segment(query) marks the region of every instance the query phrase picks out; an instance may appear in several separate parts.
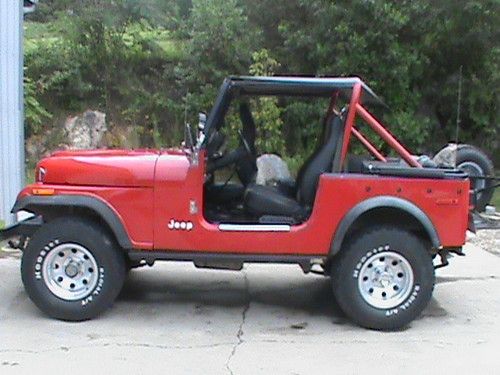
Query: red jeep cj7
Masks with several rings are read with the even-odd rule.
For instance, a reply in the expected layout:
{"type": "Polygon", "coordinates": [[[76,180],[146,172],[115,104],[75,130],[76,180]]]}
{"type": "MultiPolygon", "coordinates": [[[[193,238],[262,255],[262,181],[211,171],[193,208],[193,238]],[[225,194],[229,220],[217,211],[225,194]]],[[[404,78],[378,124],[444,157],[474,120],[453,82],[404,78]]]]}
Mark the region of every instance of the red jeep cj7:
{"type": "Polygon", "coordinates": [[[0,238],[19,236],[19,240],[10,242],[23,250],[21,272],[26,291],[37,306],[52,317],[65,320],[83,320],[93,318],[111,305],[121,289],[128,269],[159,260],[193,261],[197,267],[240,270],[245,262],[298,263],[304,272],[320,272],[331,277],[333,292],[340,307],[356,324],[375,329],[394,329],[404,326],[418,316],[430,300],[435,281],[434,268],[447,264],[447,256],[452,252],[460,255],[468,225],[469,207],[469,180],[466,174],[454,169],[425,165],[407,151],[365,108],[381,102],[359,78],[235,77],[224,80],[212,111],[205,120],[200,115],[200,132],[193,138],[188,125],[183,147],[178,149],[125,151],[121,150],[62,151],[40,161],[36,168],[36,182],[26,187],[19,195],[12,212],[27,211],[36,215],[3,231],[0,238]],[[258,96],[317,97],[330,104],[325,110],[324,127],[316,148],[301,168],[295,181],[279,181],[265,185],[256,184],[256,129],[251,108],[258,96]],[[227,116],[231,104],[236,105],[241,123],[239,146],[228,152],[223,152],[225,121],[239,116],[227,116]],[[388,159],[360,131],[355,119],[363,120],[401,157],[388,159]],[[229,167],[239,176],[239,182],[217,182],[215,171],[229,167]],[[362,157],[351,155],[349,144],[354,136],[373,156],[362,157]],[[441,262],[435,266],[433,260],[437,255],[441,262]],[[337,102],[347,104],[337,111],[337,102]]]}

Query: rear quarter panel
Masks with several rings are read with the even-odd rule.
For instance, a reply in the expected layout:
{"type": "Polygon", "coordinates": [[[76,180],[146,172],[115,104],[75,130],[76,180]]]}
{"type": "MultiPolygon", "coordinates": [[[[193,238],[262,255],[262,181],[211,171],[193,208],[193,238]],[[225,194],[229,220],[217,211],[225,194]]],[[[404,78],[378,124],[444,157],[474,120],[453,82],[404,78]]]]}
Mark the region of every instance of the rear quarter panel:
{"type": "MultiPolygon", "coordinates": [[[[409,201],[422,210],[428,217],[435,228],[442,246],[447,247],[463,246],[465,239],[468,221],[469,203],[469,180],[449,179],[398,178],[390,177],[358,175],[351,174],[337,175],[323,175],[322,180],[324,184],[326,195],[337,194],[343,197],[342,211],[344,212],[344,205],[352,208],[358,203],[370,198],[380,196],[393,196],[409,201]]],[[[334,221],[335,228],[341,221],[334,221]]],[[[319,200],[325,199],[322,195],[319,200]]],[[[344,215],[351,209],[349,208],[344,215]]]]}

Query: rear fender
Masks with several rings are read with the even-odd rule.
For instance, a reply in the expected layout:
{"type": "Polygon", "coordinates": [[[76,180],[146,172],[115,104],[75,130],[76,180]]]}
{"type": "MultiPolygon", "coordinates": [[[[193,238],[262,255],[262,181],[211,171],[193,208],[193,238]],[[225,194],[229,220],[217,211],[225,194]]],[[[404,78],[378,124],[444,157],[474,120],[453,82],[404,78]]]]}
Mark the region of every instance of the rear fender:
{"type": "Polygon", "coordinates": [[[366,200],[353,207],[344,217],[337,228],[330,247],[330,256],[334,256],[340,251],[347,234],[359,218],[364,214],[370,211],[381,208],[390,208],[398,210],[410,215],[422,226],[428,236],[433,248],[437,249],[441,247],[441,243],[437,232],[433,224],[429,218],[421,209],[411,202],[401,198],[390,196],[378,196],[366,200]]]}

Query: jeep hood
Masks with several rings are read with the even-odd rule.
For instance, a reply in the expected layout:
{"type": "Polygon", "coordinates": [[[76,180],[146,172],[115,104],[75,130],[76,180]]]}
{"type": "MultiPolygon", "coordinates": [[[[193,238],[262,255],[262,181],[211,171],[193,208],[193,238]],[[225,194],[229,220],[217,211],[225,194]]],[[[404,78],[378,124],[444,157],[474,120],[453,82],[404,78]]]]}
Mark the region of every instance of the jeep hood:
{"type": "Polygon", "coordinates": [[[161,152],[154,150],[89,150],[79,151],[59,151],[54,153],[49,157],[39,162],[36,171],[36,180],[48,184],[55,184],[89,186],[132,187],[152,187],[154,182],[155,164],[161,152]]]}

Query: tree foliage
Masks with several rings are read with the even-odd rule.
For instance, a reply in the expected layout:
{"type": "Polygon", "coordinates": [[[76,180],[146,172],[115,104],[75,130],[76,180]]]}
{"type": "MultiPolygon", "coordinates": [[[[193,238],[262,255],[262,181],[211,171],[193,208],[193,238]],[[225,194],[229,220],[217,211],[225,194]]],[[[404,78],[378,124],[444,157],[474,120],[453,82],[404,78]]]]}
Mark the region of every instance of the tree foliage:
{"type": "MultiPolygon", "coordinates": [[[[286,154],[285,144],[283,136],[283,118],[282,120],[283,109],[278,104],[278,99],[275,97],[262,97],[256,99],[253,104],[254,118],[259,135],[256,142],[257,149],[262,153],[275,153],[283,155],[286,154]]],[[[280,65],[275,59],[270,56],[268,49],[263,49],[252,54],[252,64],[249,69],[250,75],[261,76],[272,76],[280,65]]]]}
{"type": "MultiPolygon", "coordinates": [[[[63,114],[94,107],[105,111],[112,126],[138,125],[144,145],[172,145],[180,141],[186,108],[189,121],[194,122],[198,111],[210,109],[223,78],[232,74],[270,75],[274,74],[347,75],[361,76],[383,97],[391,111],[373,110],[389,124],[392,131],[416,152],[433,152],[456,135],[458,74],[462,68],[462,88],[460,141],[478,144],[494,155],[499,143],[499,109],[500,5],[497,0],[397,0],[139,0],[80,0],[44,0],[26,23],[25,39],[27,134],[41,132],[63,114]]],[[[254,102],[255,116],[261,130],[259,148],[263,151],[277,151],[283,155],[304,158],[314,141],[319,129],[305,125],[312,120],[319,121],[323,109],[316,104],[264,98],[254,102]]]]}

